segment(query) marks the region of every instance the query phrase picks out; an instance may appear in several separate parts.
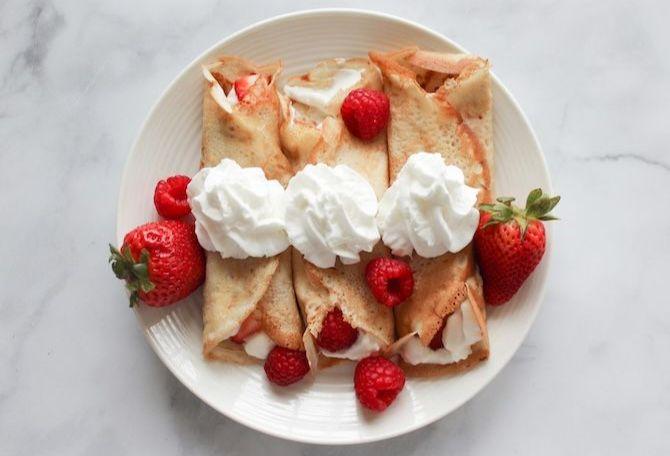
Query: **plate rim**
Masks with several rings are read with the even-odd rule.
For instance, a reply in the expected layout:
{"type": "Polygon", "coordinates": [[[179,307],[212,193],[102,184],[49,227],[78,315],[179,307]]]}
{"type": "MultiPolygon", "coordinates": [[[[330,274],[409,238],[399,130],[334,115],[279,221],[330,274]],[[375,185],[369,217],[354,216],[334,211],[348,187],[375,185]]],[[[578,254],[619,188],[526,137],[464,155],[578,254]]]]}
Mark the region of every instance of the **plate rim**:
{"type": "MultiPolygon", "coordinates": [[[[184,386],[200,400],[214,410],[230,419],[258,432],[285,440],[318,445],[351,445],[376,442],[407,434],[434,423],[459,409],[488,386],[508,364],[528,335],[544,302],[549,272],[551,268],[553,227],[547,226],[549,245],[543,259],[546,278],[540,284],[537,296],[537,304],[529,315],[529,322],[517,345],[502,361],[498,370],[477,389],[459,399],[456,405],[449,410],[402,428],[378,433],[372,436],[340,439],[305,437],[298,435],[284,435],[270,427],[262,427],[255,422],[246,419],[244,415],[234,414],[215,405],[196,388],[191,383],[188,378],[175,369],[144,328],[139,311],[134,309],[140,330],[148,344],[163,364],[184,386]]],[[[301,10],[274,16],[251,24],[221,39],[200,53],[175,76],[151,106],[138,131],[126,157],[121,177],[116,213],[116,236],[117,244],[121,243],[124,235],[121,231],[120,214],[122,210],[121,189],[127,185],[131,160],[140,152],[138,146],[150,121],[156,113],[162,101],[178,82],[206,56],[225,44],[258,28],[272,23],[307,17],[337,15],[364,16],[391,21],[415,28],[444,42],[461,52],[469,53],[464,47],[438,32],[416,22],[390,14],[373,10],[353,8],[319,8],[301,10]]],[[[540,144],[535,131],[516,99],[495,74],[491,71],[492,80],[509,100],[512,107],[530,133],[530,138],[534,146],[540,152],[540,162],[547,180],[546,191],[553,194],[553,186],[545,155],[540,144]]]]}

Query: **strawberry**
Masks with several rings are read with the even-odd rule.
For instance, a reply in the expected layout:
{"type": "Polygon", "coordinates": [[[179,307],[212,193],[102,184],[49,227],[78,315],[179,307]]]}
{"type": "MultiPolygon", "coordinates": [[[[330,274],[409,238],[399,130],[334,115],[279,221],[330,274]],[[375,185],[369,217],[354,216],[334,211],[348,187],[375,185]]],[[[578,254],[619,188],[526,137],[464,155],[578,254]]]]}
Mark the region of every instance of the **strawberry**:
{"type": "Polygon", "coordinates": [[[281,386],[286,386],[301,380],[310,370],[305,351],[294,350],[279,346],[275,346],[270,352],[264,364],[264,370],[269,381],[281,386]]]}
{"type": "Polygon", "coordinates": [[[109,260],[116,277],[126,281],[126,286],[131,293],[130,298],[131,307],[141,300],[150,306],[161,307],[169,305],[189,295],[203,283],[205,276],[205,258],[204,253],[197,240],[193,224],[174,219],[148,223],[138,227],[126,234],[120,251],[110,245],[111,254],[109,260]]]}
{"type": "Polygon", "coordinates": [[[238,100],[242,101],[246,95],[249,89],[257,80],[259,76],[258,74],[252,74],[245,76],[238,79],[234,82],[234,87],[238,100]]]}
{"type": "Polygon", "coordinates": [[[389,118],[390,112],[390,105],[389,100],[385,93],[377,90],[362,88],[351,91],[344,100],[341,109],[342,118],[347,128],[352,135],[363,140],[370,140],[374,138],[385,128],[389,118]]]}
{"type": "Polygon", "coordinates": [[[191,180],[188,176],[177,175],[158,182],[155,188],[154,195],[154,204],[157,211],[163,218],[174,219],[188,215],[191,211],[187,198],[186,189],[191,180]]]}
{"type": "Polygon", "coordinates": [[[235,335],[230,338],[230,340],[236,343],[241,344],[250,336],[260,331],[262,327],[261,321],[257,319],[253,313],[243,321],[238,331],[235,335]]]}
{"type": "Polygon", "coordinates": [[[379,303],[389,307],[393,307],[401,303],[412,295],[414,284],[413,273],[409,264],[402,260],[391,258],[380,257],[372,260],[366,265],[365,275],[366,281],[373,295],[379,303]]]}
{"type": "Polygon", "coordinates": [[[371,356],[361,360],[356,366],[354,376],[354,387],[357,398],[364,407],[374,411],[383,411],[392,403],[403,388],[405,383],[405,376],[403,371],[395,364],[386,358],[379,356],[371,356]]]}
{"type": "Polygon", "coordinates": [[[354,344],[358,337],[358,330],[353,328],[344,318],[341,309],[336,307],[327,314],[323,321],[321,330],[317,338],[316,342],[318,346],[329,351],[334,352],[348,348],[354,344]]]}
{"type": "Polygon", "coordinates": [[[446,317],[442,323],[440,327],[433,337],[429,345],[432,350],[438,350],[444,348],[443,339],[443,332],[446,325],[446,317]]]}
{"type": "Polygon", "coordinates": [[[543,222],[557,219],[548,213],[558,204],[560,196],[548,197],[538,188],[529,193],[524,210],[512,204],[514,197],[499,197],[496,204],[485,204],[480,206],[481,215],[479,225],[474,237],[474,247],[479,267],[483,280],[485,301],[492,305],[500,305],[509,301],[540,262],[545,250],[546,240],[543,222]]]}

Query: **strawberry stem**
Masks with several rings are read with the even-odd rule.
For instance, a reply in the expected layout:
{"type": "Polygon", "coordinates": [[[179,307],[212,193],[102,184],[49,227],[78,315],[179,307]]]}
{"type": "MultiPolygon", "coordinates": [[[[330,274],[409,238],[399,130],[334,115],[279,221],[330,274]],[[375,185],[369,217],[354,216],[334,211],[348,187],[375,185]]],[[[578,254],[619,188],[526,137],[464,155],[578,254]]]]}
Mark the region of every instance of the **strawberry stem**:
{"type": "Polygon", "coordinates": [[[156,286],[150,281],[148,268],[149,262],[149,252],[145,249],[142,250],[138,262],[134,259],[128,246],[122,247],[120,251],[110,244],[110,254],[109,261],[115,276],[119,279],[126,281],[126,287],[130,292],[130,308],[139,302],[139,292],[149,293],[156,286]]]}
{"type": "Polygon", "coordinates": [[[550,221],[559,219],[549,213],[557,205],[560,200],[560,196],[551,197],[544,194],[541,188],[536,188],[531,191],[526,200],[526,205],[524,210],[513,204],[515,198],[511,197],[498,197],[495,204],[483,204],[479,207],[481,211],[491,214],[490,220],[485,224],[483,228],[500,223],[506,223],[513,220],[520,226],[522,240],[525,235],[529,222],[533,220],[550,221]]]}

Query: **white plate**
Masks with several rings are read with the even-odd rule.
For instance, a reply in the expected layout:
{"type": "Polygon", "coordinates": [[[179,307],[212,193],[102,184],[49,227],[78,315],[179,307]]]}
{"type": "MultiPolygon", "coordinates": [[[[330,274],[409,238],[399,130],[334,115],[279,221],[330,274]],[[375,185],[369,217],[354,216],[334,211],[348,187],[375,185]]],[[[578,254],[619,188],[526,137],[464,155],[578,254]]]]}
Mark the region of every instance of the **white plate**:
{"type": "MultiPolygon", "coordinates": [[[[269,385],[260,366],[243,367],[229,364],[205,362],[201,355],[201,298],[199,294],[166,309],[155,309],[142,305],[135,312],[150,345],[173,374],[197,396],[223,414],[254,429],[283,438],[313,443],[346,444],[382,440],[420,428],[446,415],[474,396],[503,368],[521,344],[534,320],[542,299],[549,260],[545,259],[512,302],[501,308],[490,309],[488,322],[491,347],[491,359],[469,372],[458,376],[427,380],[409,380],[396,402],[385,412],[375,416],[361,410],[353,393],[351,364],[320,372],[314,383],[279,389],[269,385]]],[[[221,41],[192,62],[172,83],[151,111],[128,158],[121,185],[118,209],[117,240],[135,226],[157,218],[152,201],[153,187],[160,178],[178,173],[193,175],[198,169],[201,139],[201,96],[203,85],[200,65],[223,53],[240,55],[261,63],[282,58],[286,74],[304,71],[320,60],[335,57],[364,56],[370,50],[389,50],[411,45],[437,51],[464,51],[461,47],[435,32],[401,19],[377,13],[347,10],[318,10],[285,15],[256,24],[221,41]]],[[[530,189],[540,186],[550,192],[550,181],[543,155],[532,130],[517,104],[495,77],[493,84],[494,106],[495,184],[497,194],[514,195],[523,200],[530,189]]]]}

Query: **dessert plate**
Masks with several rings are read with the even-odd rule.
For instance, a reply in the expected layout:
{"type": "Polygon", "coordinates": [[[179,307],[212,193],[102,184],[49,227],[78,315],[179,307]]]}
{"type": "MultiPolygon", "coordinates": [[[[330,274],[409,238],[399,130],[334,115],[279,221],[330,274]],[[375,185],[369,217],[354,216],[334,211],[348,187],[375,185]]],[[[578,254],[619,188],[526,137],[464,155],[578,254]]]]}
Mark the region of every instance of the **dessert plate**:
{"type": "MultiPolygon", "coordinates": [[[[268,383],[261,366],[244,366],[204,361],[201,352],[201,294],[197,293],[182,302],[167,308],[157,309],[142,305],[135,308],[138,320],[149,344],[174,375],[199,398],[223,414],[254,429],[290,440],[326,444],[349,444],[381,440],[412,431],[443,417],[470,399],[495,377],[518,349],[534,320],[542,300],[550,254],[546,254],[536,271],[510,303],[500,308],[489,308],[490,359],[463,375],[425,380],[408,379],[405,389],[390,408],[378,415],[366,412],[358,404],[353,391],[353,365],[342,365],[320,372],[313,382],[305,381],[281,390],[268,383]]],[[[160,178],[175,174],[193,175],[198,169],[201,142],[202,64],[223,53],[240,55],[260,63],[283,59],[285,75],[304,72],[320,60],[336,57],[365,56],[369,50],[389,50],[415,44],[427,50],[464,52],[463,48],[437,33],[402,19],[378,13],[353,10],[315,10],[280,16],[251,26],[223,40],[202,54],[177,76],[154,106],[144,124],[127,160],[120,190],[117,220],[117,243],[121,243],[124,233],[138,225],[157,218],[152,199],[154,185],[160,178]]],[[[544,158],[531,127],[509,92],[494,76],[492,85],[494,99],[495,193],[523,197],[535,186],[551,192],[550,180],[544,158]]]]}

